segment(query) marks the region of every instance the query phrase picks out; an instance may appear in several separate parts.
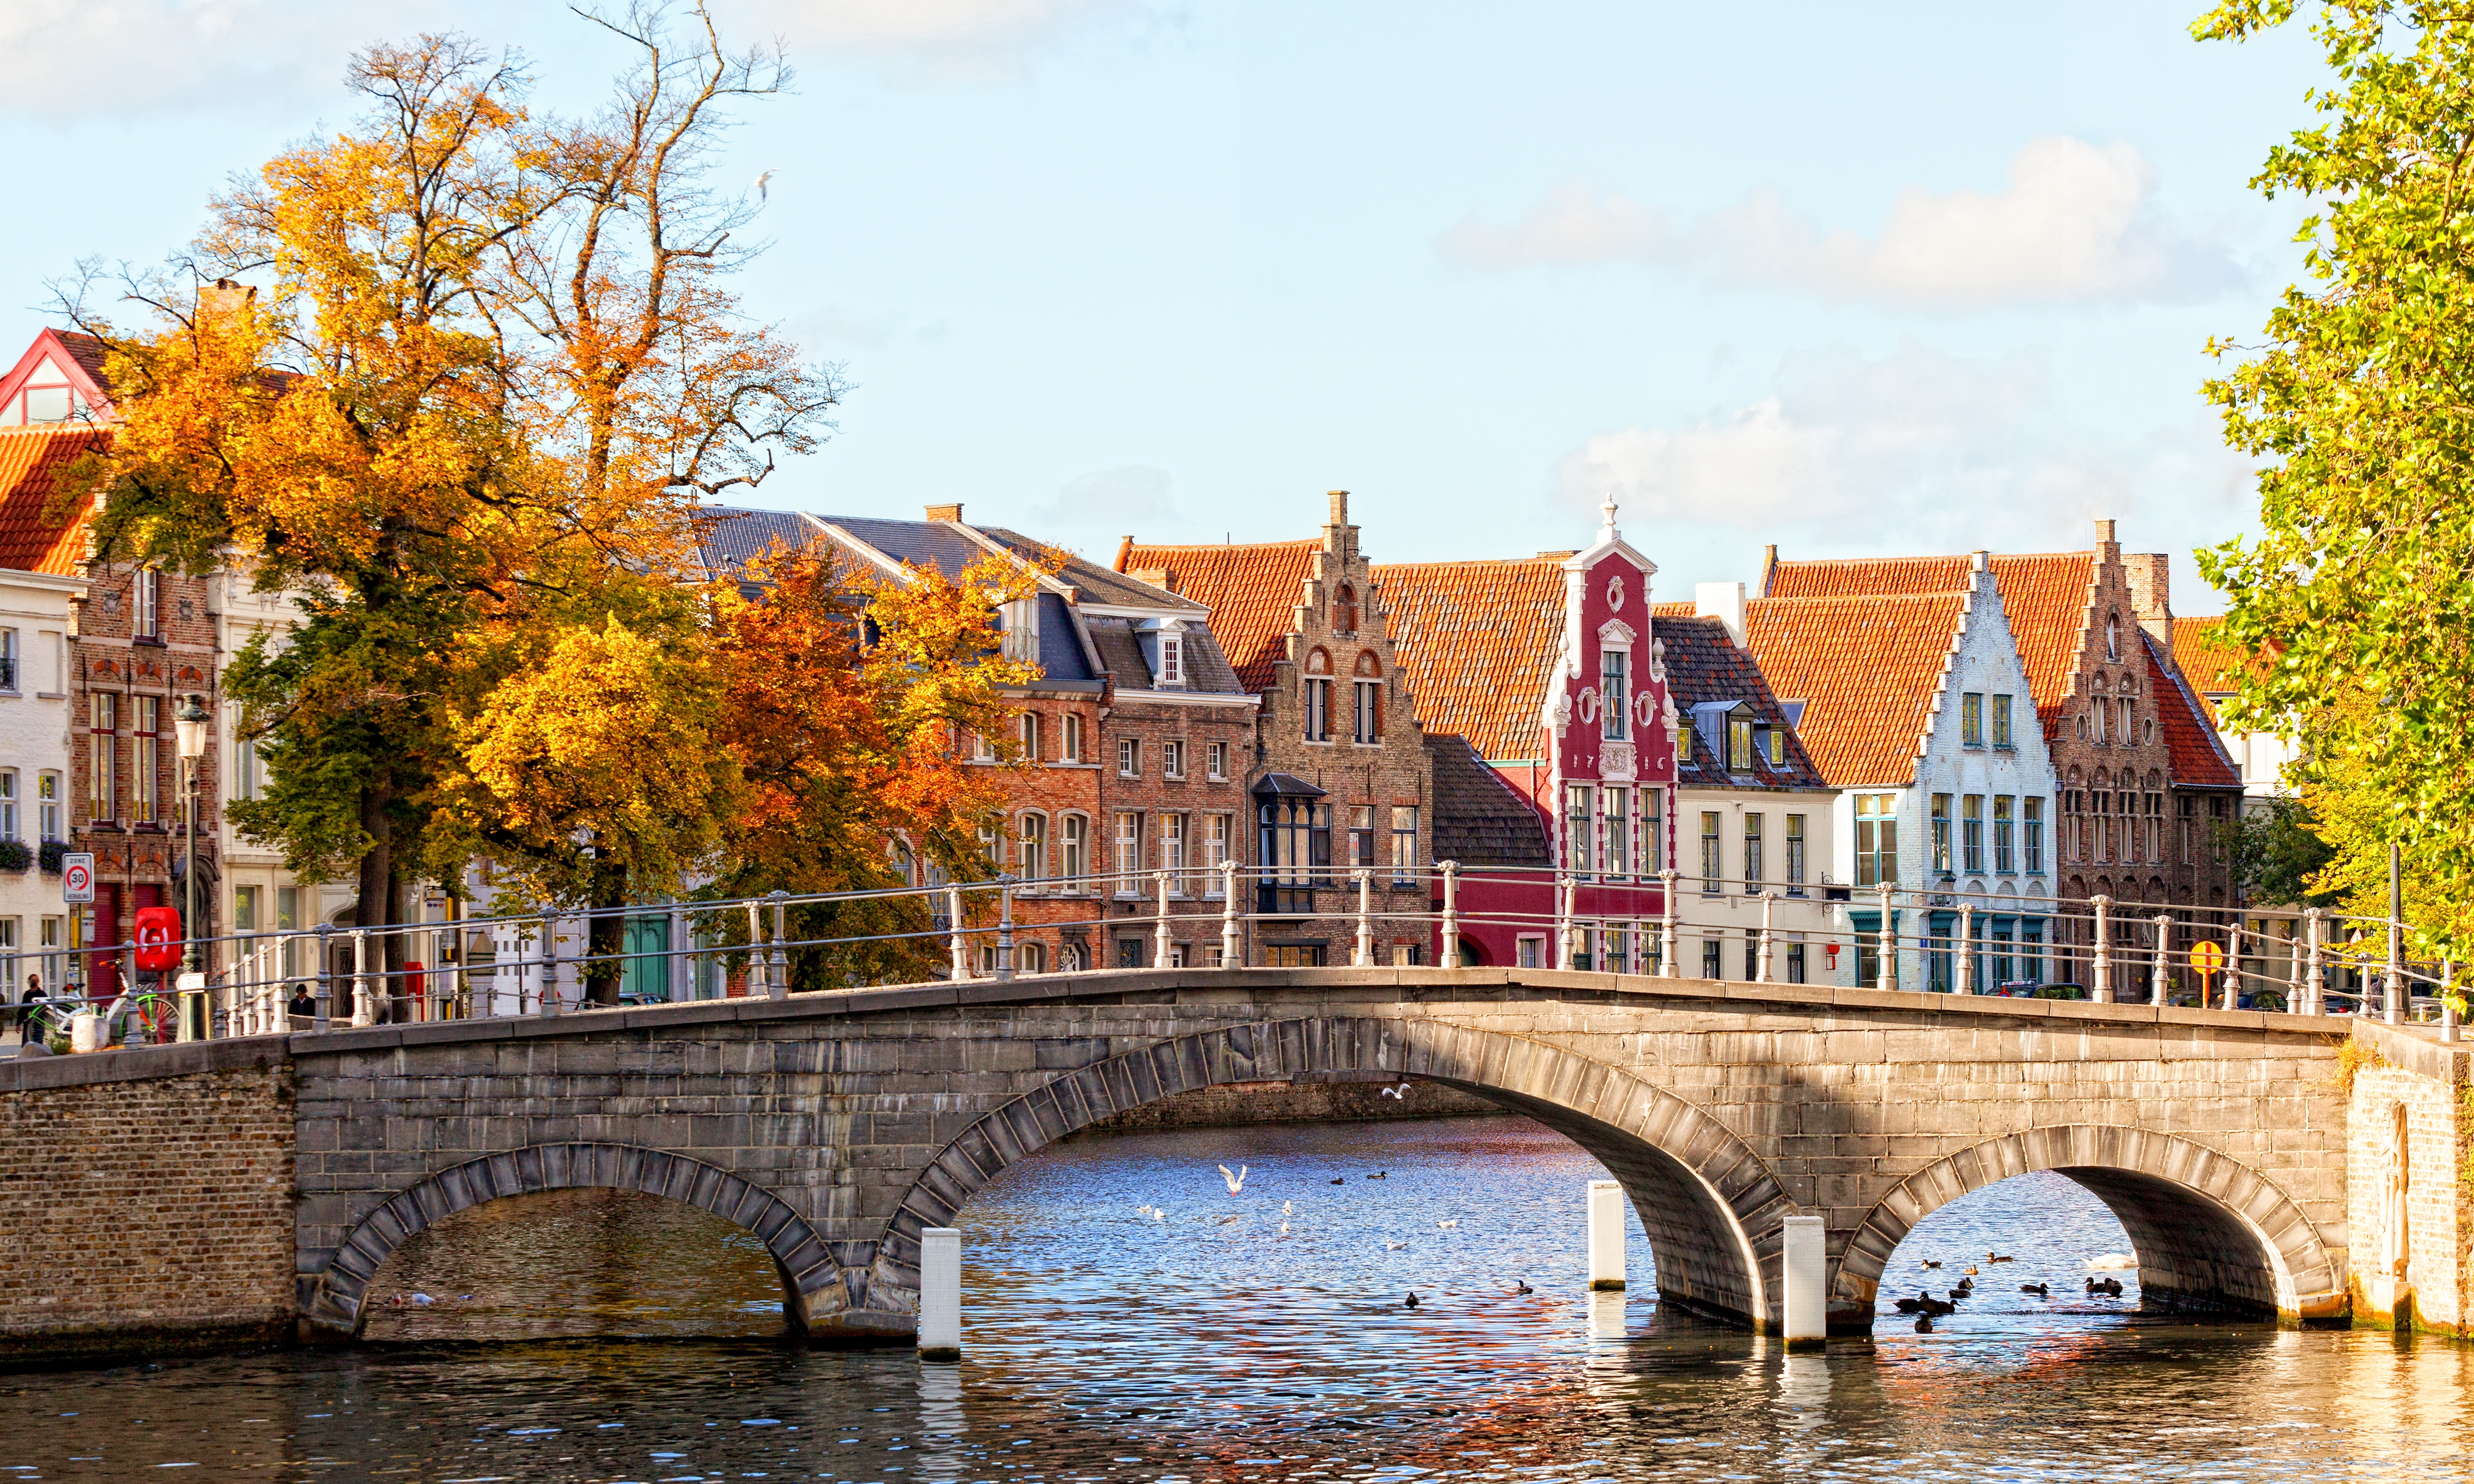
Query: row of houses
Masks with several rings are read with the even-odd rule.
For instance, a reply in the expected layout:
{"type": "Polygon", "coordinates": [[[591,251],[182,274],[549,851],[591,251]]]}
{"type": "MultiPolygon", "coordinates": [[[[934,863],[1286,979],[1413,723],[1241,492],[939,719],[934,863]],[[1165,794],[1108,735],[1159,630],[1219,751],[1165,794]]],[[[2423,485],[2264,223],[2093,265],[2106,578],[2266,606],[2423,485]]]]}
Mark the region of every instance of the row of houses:
{"type": "MultiPolygon", "coordinates": [[[[1949,985],[1955,960],[1918,941],[1951,937],[1968,902],[1978,984],[2074,978],[2091,897],[2169,904],[2189,920],[2238,909],[2216,827],[2239,809],[2245,779],[2215,731],[2205,697],[2223,669],[2209,633],[2171,613],[2163,554],[2123,553],[2107,521],[2085,551],[1815,562],[1770,555],[1753,583],[1700,584],[1689,601],[1661,601],[1654,560],[1622,533],[1612,502],[1587,546],[1481,562],[1378,564],[1336,491],[1319,533],[1280,544],[1159,545],[1128,538],[1104,567],[939,504],[913,520],[715,509],[702,558],[721,577],[780,545],[829,544],[848,564],[887,575],[1013,559],[1035,575],[1036,594],[1005,611],[1007,652],[1036,661],[1041,678],[1007,694],[1007,736],[958,741],[1006,780],[1007,817],[984,841],[992,867],[1013,875],[1020,971],[1222,961],[1227,863],[1243,866],[1241,954],[1256,965],[1351,962],[1364,901],[1377,962],[1433,962],[1439,862],[1457,862],[1463,962],[1651,969],[1673,881],[1682,973],[1851,985],[1875,979],[1883,886],[1922,889],[1892,906],[1906,985],[1949,985]]],[[[239,716],[221,696],[221,668],[256,631],[289,622],[290,605],[229,572],[191,575],[95,560],[82,511],[53,508],[57,471],[111,434],[99,345],[46,330],[0,382],[0,958],[47,985],[112,972],[104,954],[80,973],[79,950],[125,941],[136,909],[180,902],[183,855],[173,719],[194,695],[214,720],[199,777],[201,882],[211,931],[303,928],[352,912],[350,884],[303,885],[222,815],[263,783],[239,716]],[[96,902],[62,904],[56,859],[68,849],[96,855],[96,902]]],[[[650,913],[630,947],[656,950],[667,919],[650,913]]]]}

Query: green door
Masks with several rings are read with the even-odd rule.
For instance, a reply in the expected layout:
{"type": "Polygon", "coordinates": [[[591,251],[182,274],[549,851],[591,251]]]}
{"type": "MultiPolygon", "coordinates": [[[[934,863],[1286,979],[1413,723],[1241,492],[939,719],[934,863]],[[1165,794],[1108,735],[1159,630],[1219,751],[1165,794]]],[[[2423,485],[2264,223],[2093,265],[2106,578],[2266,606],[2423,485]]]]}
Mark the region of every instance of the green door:
{"type": "Polygon", "coordinates": [[[667,961],[664,956],[668,948],[668,920],[666,916],[637,916],[628,918],[625,925],[623,972],[620,987],[622,998],[635,1002],[657,1002],[668,999],[667,961]]]}

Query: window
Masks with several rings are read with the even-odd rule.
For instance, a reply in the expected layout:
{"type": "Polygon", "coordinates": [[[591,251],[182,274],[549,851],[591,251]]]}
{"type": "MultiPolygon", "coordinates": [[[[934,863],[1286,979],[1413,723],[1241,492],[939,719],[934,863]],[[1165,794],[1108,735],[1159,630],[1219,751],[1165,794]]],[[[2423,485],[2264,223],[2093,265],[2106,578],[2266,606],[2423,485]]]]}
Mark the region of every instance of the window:
{"type": "Polygon", "coordinates": [[[1353,869],[1370,869],[1375,865],[1374,811],[1371,806],[1352,806],[1349,811],[1349,840],[1348,864],[1353,869]]]}
{"type": "Polygon", "coordinates": [[[1628,678],[1629,650],[1610,647],[1602,650],[1601,678],[1602,736],[1605,740],[1620,741],[1627,739],[1630,696],[1628,678]]]}
{"type": "Polygon", "coordinates": [[[2120,663],[2120,639],[2118,615],[2108,616],[2106,635],[2107,658],[2109,662],[2120,663]]]}
{"type": "Polygon", "coordinates": [[[1994,869],[1997,874],[2009,875],[2015,870],[2015,837],[2014,799],[2007,795],[1996,795],[1993,802],[1993,827],[1994,869]]]}
{"type": "Polygon", "coordinates": [[[1121,811],[1116,813],[1115,891],[1119,894],[1141,895],[1143,883],[1138,879],[1144,864],[1143,815],[1140,812],[1121,811]]]}
{"type": "Polygon", "coordinates": [[[1039,640],[1036,596],[1007,601],[1000,608],[1001,651],[1005,659],[1021,662],[1032,662],[1038,659],[1039,640]]]}
{"type": "Polygon", "coordinates": [[[1783,766],[1787,761],[1785,742],[1786,728],[1773,725],[1763,730],[1767,762],[1773,766],[1783,766]]]}
{"type": "Polygon", "coordinates": [[[1754,724],[1750,718],[1730,718],[1728,726],[1728,768],[1730,772],[1749,772],[1753,766],[1754,724]]]}
{"type": "Polygon", "coordinates": [[[1932,869],[1943,874],[1953,873],[1954,866],[1951,830],[1951,814],[1953,795],[1946,793],[1931,794],[1929,822],[1932,869]]]}
{"type": "Polygon", "coordinates": [[[1207,777],[1214,781],[1225,781],[1227,776],[1227,759],[1228,743],[1225,741],[1215,741],[1206,744],[1207,777]]]}
{"type": "Polygon", "coordinates": [[[1626,926],[1619,924],[1606,924],[1599,933],[1599,950],[1596,965],[1603,972],[1621,974],[1629,972],[1630,960],[1629,951],[1631,932],[1626,926]]]}
{"type": "Polygon", "coordinates": [[[1759,888],[1764,873],[1762,847],[1764,815],[1755,813],[1748,813],[1744,815],[1743,859],[1744,890],[1747,895],[1756,894],[1759,888]]]}
{"type": "Polygon", "coordinates": [[[1257,811],[1260,830],[1258,863],[1265,871],[1264,912],[1311,912],[1311,900],[1303,900],[1310,888],[1329,886],[1331,818],[1329,805],[1303,799],[1289,798],[1264,802],[1257,811]]]}
{"type": "Polygon", "coordinates": [[[90,693],[88,699],[91,739],[91,760],[89,769],[89,819],[108,822],[116,818],[115,778],[117,758],[116,734],[119,695],[114,692],[90,693]]]}
{"type": "Polygon", "coordinates": [[[61,951],[65,946],[65,918],[56,915],[40,917],[38,929],[41,953],[40,970],[44,985],[49,989],[57,989],[64,985],[66,961],[61,951]]]}
{"type": "Polygon", "coordinates": [[[2119,795],[2118,805],[2122,839],[2122,860],[2133,864],[2142,860],[2142,824],[2139,815],[2139,797],[2137,793],[2124,791],[2119,795]]]}
{"type": "Polygon", "coordinates": [[[1523,935],[1516,938],[1516,962],[1519,967],[1533,969],[1542,967],[1545,940],[1542,936],[1523,935]]]}
{"type": "Polygon", "coordinates": [[[38,773],[36,781],[37,826],[40,839],[46,841],[63,839],[61,810],[61,775],[56,771],[47,770],[38,773]]]}
{"type": "Polygon", "coordinates": [[[1962,798],[1962,850],[1963,869],[1971,873],[1981,873],[1984,869],[1984,795],[1968,794],[1962,798]]]}
{"type": "Polygon", "coordinates": [[[2099,864],[2111,861],[2111,836],[2109,809],[2111,793],[2098,791],[2092,795],[2094,810],[2095,858],[2099,864]]]}
{"type": "Polygon", "coordinates": [[[1640,823],[1638,851],[1639,868],[1645,875],[1658,873],[1663,865],[1662,789],[1645,788],[1637,791],[1640,823]]]}
{"type": "Polygon", "coordinates": [[[2164,795],[2160,792],[2151,792],[2147,795],[2147,829],[2149,860],[2161,863],[2164,859],[2163,850],[2164,795]]]}
{"type": "Polygon", "coordinates": [[[1991,742],[1996,749],[2013,748],[2013,696],[1996,693],[1991,698],[1991,742]]]}
{"type": "Polygon", "coordinates": [[[133,588],[134,620],[132,632],[136,638],[159,638],[160,572],[153,569],[139,569],[134,575],[133,588]]]}
{"type": "Polygon", "coordinates": [[[1743,942],[1742,978],[1748,983],[1758,979],[1759,967],[1759,942],[1758,933],[1747,930],[1743,942]]]}
{"type": "Polygon", "coordinates": [[[258,926],[257,910],[260,888],[255,886],[236,886],[233,890],[232,929],[237,933],[255,932],[258,926]]]}
{"type": "Polygon", "coordinates": [[[0,691],[16,691],[20,689],[20,669],[19,632],[12,628],[0,629],[0,691]]]}
{"type": "Polygon", "coordinates": [[[1204,815],[1200,864],[1207,873],[1202,883],[1202,895],[1224,896],[1225,874],[1221,868],[1229,859],[1229,847],[1232,832],[1232,816],[1225,812],[1204,815]]]}
{"type": "Polygon", "coordinates": [[[972,735],[973,748],[972,761],[979,763],[992,763],[998,760],[992,740],[983,733],[975,731],[972,735]]]}
{"type": "Polygon", "coordinates": [[[1185,775],[1185,742],[1181,740],[1168,740],[1161,743],[1162,770],[1164,778],[1182,779],[1185,775]]]}
{"type": "Polygon", "coordinates": [[[1979,747],[1984,745],[1983,695],[1979,693],[1965,693],[1962,697],[1962,745],[1979,747]]]}
{"type": "Polygon", "coordinates": [[[1702,979],[1715,981],[1723,978],[1723,946],[1720,938],[1709,937],[1703,940],[1702,979]]]}
{"type": "Polygon", "coordinates": [[[1127,937],[1116,939],[1116,965],[1120,968],[1140,968],[1146,966],[1148,960],[1148,940],[1142,937],[1127,937]]]}
{"type": "Polygon", "coordinates": [[[1392,822],[1392,856],[1393,881],[1395,886],[1409,886],[1414,884],[1419,864],[1419,810],[1413,806],[1394,806],[1391,811],[1392,822]]]}
{"type": "Polygon", "coordinates": [[[1630,791],[1622,788],[1605,788],[1600,791],[1600,867],[1603,874],[1611,878],[1621,878],[1629,875],[1630,791]]]}
{"type": "Polygon", "coordinates": [[[1021,816],[1018,832],[1019,875],[1027,883],[1038,883],[1048,876],[1048,819],[1043,815],[1033,814],[1021,816]]]}
{"type": "Polygon", "coordinates": [[[1118,745],[1118,769],[1120,776],[1130,778],[1140,776],[1141,744],[1138,739],[1120,739],[1118,745]]]}
{"type": "MultiPolygon", "coordinates": [[[[298,928],[298,888],[279,886],[276,889],[276,920],[274,926],[279,933],[288,933],[298,928]]],[[[285,940],[282,945],[280,973],[288,979],[301,973],[300,959],[301,948],[298,940],[285,940]]]]}
{"type": "Polygon", "coordinates": [[[2136,701],[2125,696],[2119,701],[2121,737],[2123,746],[2135,745],[2140,741],[2136,718],[2136,701]]]}
{"type": "Polygon", "coordinates": [[[1786,894],[1792,896],[1806,896],[1807,867],[1807,816],[1803,815],[1787,815],[1785,818],[1785,871],[1786,894]]]}
{"type": "Polygon", "coordinates": [[[1896,794],[1867,793],[1856,795],[1856,886],[1893,886],[1897,879],[1897,821],[1895,815],[1896,794]]]}
{"type": "Polygon", "coordinates": [[[1018,718],[1018,733],[1023,759],[1028,762],[1037,762],[1041,756],[1041,718],[1036,713],[1025,711],[1018,718]]]}
{"type": "Polygon", "coordinates": [[[1164,813],[1159,815],[1159,847],[1157,868],[1170,874],[1171,890],[1181,895],[1192,894],[1186,880],[1188,816],[1182,814],[1164,813]]]}
{"type": "Polygon", "coordinates": [[[1047,954],[1045,945],[1036,941],[1018,942],[1014,950],[1016,972],[1028,974],[1038,974],[1047,972],[1047,954]]]}
{"type": "Polygon", "coordinates": [[[1703,893],[1717,894],[1723,890],[1722,873],[1721,813],[1713,811],[1704,811],[1701,815],[1700,866],[1703,893]]]}
{"type": "Polygon", "coordinates": [[[2027,796],[2022,800],[2023,817],[2023,859],[2025,872],[2038,874],[2044,870],[2044,799],[2040,796],[2027,796]]]}
{"type": "Polygon", "coordinates": [[[14,840],[19,839],[18,819],[18,771],[13,768],[0,769],[0,839],[14,840]]]}
{"type": "Polygon", "coordinates": [[[1801,985],[1807,983],[1807,945],[1801,941],[1791,941],[1786,944],[1785,964],[1786,983],[1801,985]]]}
{"type": "Polygon", "coordinates": [[[1003,869],[1006,858],[1004,844],[1000,830],[995,826],[979,829],[978,839],[982,858],[991,871],[1003,869]]]}
{"type": "Polygon", "coordinates": [[[2111,745],[2111,712],[2109,700],[2099,696],[2094,700],[2095,739],[2098,745],[2111,745]]]}
{"type": "Polygon", "coordinates": [[[161,707],[162,697],[145,695],[136,697],[135,729],[130,817],[133,823],[154,823],[158,819],[161,707]]]}
{"type": "Polygon", "coordinates": [[[1061,718],[1060,761],[1079,763],[1082,761],[1082,718],[1077,713],[1067,713],[1061,718]]]}
{"type": "Polygon", "coordinates": [[[2193,863],[2196,799],[2185,795],[2179,802],[2179,835],[2178,857],[2180,864],[2188,864],[2193,863]]]}
{"type": "Polygon", "coordinates": [[[1589,868],[1594,795],[1594,791],[1587,785],[1566,785],[1564,846],[1564,870],[1579,875],[1586,875],[1589,868]]]}
{"type": "Polygon", "coordinates": [[[1355,664],[1356,678],[1353,683],[1353,741],[1358,743],[1371,745],[1379,742],[1382,735],[1382,682],[1378,664],[1371,652],[1361,652],[1355,664]]]}
{"type": "Polygon", "coordinates": [[[1078,884],[1085,874],[1088,822],[1084,815],[1068,814],[1061,818],[1058,833],[1058,873],[1069,882],[1078,884]]]}
{"type": "Polygon", "coordinates": [[[1322,742],[1330,741],[1332,683],[1329,677],[1329,661],[1323,651],[1318,649],[1309,654],[1306,667],[1307,677],[1302,684],[1301,701],[1304,741],[1322,742]]]}
{"type": "Polygon", "coordinates": [[[1182,635],[1175,630],[1163,630],[1158,640],[1159,669],[1154,681],[1161,686],[1183,686],[1185,682],[1182,666],[1182,635]]]}
{"type": "Polygon", "coordinates": [[[1352,585],[1342,584],[1333,610],[1333,627],[1336,634],[1346,636],[1356,634],[1358,627],[1358,607],[1357,598],[1352,585]]]}

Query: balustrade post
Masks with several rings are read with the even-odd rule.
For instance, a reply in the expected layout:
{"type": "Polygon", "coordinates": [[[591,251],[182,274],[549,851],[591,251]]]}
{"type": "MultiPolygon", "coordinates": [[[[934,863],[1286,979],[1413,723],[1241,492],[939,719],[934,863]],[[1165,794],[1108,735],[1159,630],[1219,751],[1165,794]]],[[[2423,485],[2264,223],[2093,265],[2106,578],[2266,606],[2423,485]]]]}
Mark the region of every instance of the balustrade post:
{"type": "Polygon", "coordinates": [[[2168,983],[2171,919],[2170,914],[2159,913],[2152,921],[2157,935],[2151,971],[2149,1003],[2154,1006],[2166,1005],[2169,997],[2168,983]]]}
{"type": "Polygon", "coordinates": [[[971,978],[964,929],[964,897],[958,885],[946,888],[949,916],[949,950],[951,978],[958,983],[971,978]]]}
{"type": "Polygon", "coordinates": [[[376,1023],[367,976],[368,930],[355,928],[352,935],[353,984],[353,1010],[351,1023],[353,1027],[366,1027],[376,1023]]]}
{"type": "Polygon", "coordinates": [[[751,899],[746,905],[748,938],[744,989],[748,997],[769,997],[764,952],[765,945],[760,905],[751,899]]]}
{"type": "Polygon", "coordinates": [[[689,948],[691,936],[689,930],[688,915],[683,907],[673,904],[668,911],[667,932],[669,951],[666,962],[667,998],[673,1003],[693,999],[693,958],[689,948]]]}
{"type": "Polygon", "coordinates": [[[2313,907],[2305,911],[2306,952],[2304,972],[2305,982],[2302,997],[2306,1014],[2316,1015],[2325,1013],[2322,949],[2324,931],[2324,909],[2313,907]]]}
{"type": "Polygon", "coordinates": [[[788,992],[788,971],[785,944],[786,929],[787,891],[777,888],[768,894],[772,907],[772,936],[768,965],[767,993],[772,1000],[785,1000],[788,992]]]}
{"type": "Polygon", "coordinates": [[[1899,939],[1895,923],[1894,888],[1883,887],[1880,891],[1881,900],[1880,932],[1878,936],[1879,962],[1877,972],[1877,988],[1896,991],[1900,986],[1899,939]]]}
{"type": "Polygon", "coordinates": [[[2240,957],[2244,929],[2238,919],[2229,929],[2227,937],[2222,1006],[2222,1010],[2231,1010],[2238,1009],[2241,984],[2240,957]]]}
{"type": "Polygon", "coordinates": [[[332,984],[330,944],[331,925],[323,921],[316,925],[316,950],[318,957],[318,984],[312,1028],[313,1032],[324,1033],[331,1026],[332,984]]]}
{"type": "Polygon", "coordinates": [[[536,1008],[541,1016],[555,1017],[560,1013],[562,997],[559,990],[560,959],[556,935],[556,918],[551,914],[544,913],[542,930],[541,989],[536,1008]]]}
{"type": "Polygon", "coordinates": [[[1243,965],[1242,923],[1239,897],[1240,886],[1238,863],[1232,860],[1224,863],[1221,868],[1223,876],[1224,907],[1222,924],[1222,966],[1233,968],[1243,965]]]}
{"type": "Polygon", "coordinates": [[[1173,947],[1170,910],[1171,873],[1164,869],[1153,872],[1157,909],[1154,927],[1153,967],[1164,968],[1172,966],[1173,947]]]}
{"type": "Polygon", "coordinates": [[[1676,888],[1680,873],[1670,867],[1660,871],[1662,888],[1661,952],[1661,977],[1678,978],[1679,926],[1676,888]]]}
{"type": "Polygon", "coordinates": [[[1352,872],[1352,879],[1357,888],[1357,904],[1355,923],[1355,937],[1352,965],[1358,967],[1370,967],[1374,965],[1372,933],[1370,892],[1371,872],[1364,868],[1352,872]]]}
{"type": "Polygon", "coordinates": [[[1573,967],[1573,923],[1574,879],[1567,875],[1558,874],[1555,885],[1555,967],[1560,970],[1567,970],[1573,967]]]}
{"type": "Polygon", "coordinates": [[[2094,914],[2094,936],[2091,970],[2091,998],[2096,1003],[2113,1003],[2110,930],[2108,913],[2112,899],[2100,893],[2091,899],[2094,914]]]}
{"type": "Polygon", "coordinates": [[[1000,884],[1000,915],[998,929],[996,976],[999,983],[1008,983],[1013,979],[1014,967],[1013,958],[1012,876],[1001,874],[998,879],[1000,884]]]}
{"type": "Polygon", "coordinates": [[[2438,985],[2440,1009],[2440,1042],[2454,1044],[2461,1039],[2460,1019],[2453,997],[2454,987],[2453,961],[2443,961],[2440,982],[2438,985]]]}
{"type": "Polygon", "coordinates": [[[1764,984],[1772,982],[1773,919],[1776,897],[1775,891],[1765,890],[1760,893],[1761,916],[1757,955],[1755,982],[1764,984]]]}
{"type": "Polygon", "coordinates": [[[1953,951],[1953,989],[1956,994],[1973,996],[1978,991],[1975,982],[1974,946],[1974,906],[1972,902],[1962,902],[1957,916],[1957,929],[1953,951]]]}
{"type": "Polygon", "coordinates": [[[1446,861],[1440,864],[1443,888],[1442,917],[1440,927],[1439,966],[1452,968],[1460,967],[1459,937],[1457,904],[1457,861],[1446,861]]]}
{"type": "Polygon", "coordinates": [[[2384,1020],[2390,1025],[2399,1024],[2404,1018],[2403,938],[2401,872],[2401,850],[2393,841],[2389,848],[2389,915],[2387,940],[2387,970],[2384,996],[2384,1020]]]}

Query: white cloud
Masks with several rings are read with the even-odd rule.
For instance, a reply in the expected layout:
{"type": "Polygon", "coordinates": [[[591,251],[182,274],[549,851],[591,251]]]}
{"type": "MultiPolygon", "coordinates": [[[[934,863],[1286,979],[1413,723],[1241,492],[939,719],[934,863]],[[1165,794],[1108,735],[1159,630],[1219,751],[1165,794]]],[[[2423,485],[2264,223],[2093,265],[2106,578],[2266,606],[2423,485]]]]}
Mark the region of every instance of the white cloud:
{"type": "Polygon", "coordinates": [[[1064,526],[1076,537],[1135,531],[1166,524],[1183,526],[1172,496],[1172,477],[1167,471],[1145,465],[1128,465],[1086,473],[1067,482],[1048,502],[1032,507],[1035,518],[1064,526]]]}
{"type": "Polygon", "coordinates": [[[782,36],[794,56],[813,49],[865,58],[901,80],[931,85],[1005,81],[1025,74],[1033,56],[1073,36],[1111,25],[1140,27],[1159,19],[1161,12],[1150,0],[751,0],[738,9],[741,26],[782,36]]]}
{"type": "Polygon", "coordinates": [[[1553,474],[1557,499],[1578,515],[1590,515],[1609,492],[1619,499],[1625,532],[1680,580],[1722,552],[1728,577],[1748,575],[1740,553],[1761,542],[1777,542],[1788,557],[2086,547],[2095,517],[2121,518],[2124,542],[2144,550],[2182,550],[2219,541],[2248,522],[2248,464],[2223,447],[2203,408],[2179,422],[2127,436],[2107,436],[2074,425],[2062,413],[2050,372],[2039,356],[1968,359],[1912,344],[1877,359],[1840,349],[1787,360],[1771,394],[1747,405],[1663,426],[1636,426],[1596,434],[1563,458],[1553,474]]]}
{"type": "MultiPolygon", "coordinates": [[[[338,85],[353,48],[410,29],[401,6],[376,0],[7,0],[0,4],[0,112],[59,121],[171,111],[276,112],[338,85]]],[[[433,7],[424,22],[431,29],[449,29],[458,20],[451,8],[433,7]]]]}
{"type": "Polygon", "coordinates": [[[1509,270],[1537,265],[1646,262],[1686,270],[1732,285],[1779,284],[1831,298],[1947,310],[2037,304],[2185,301],[2206,298],[2240,283],[2240,274],[2224,245],[2200,239],[2172,221],[2155,202],[2155,173],[2130,144],[2100,147],[2066,135],[2034,138],[2012,158],[2004,190],[1934,193],[1911,186],[1901,192],[1876,235],[1821,228],[1771,192],[1756,192],[1731,207],[1681,224],[1620,194],[1562,188],[1509,227],[1472,215],[1442,235],[1438,248],[1450,260],[1481,269],[1509,270]]]}

